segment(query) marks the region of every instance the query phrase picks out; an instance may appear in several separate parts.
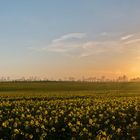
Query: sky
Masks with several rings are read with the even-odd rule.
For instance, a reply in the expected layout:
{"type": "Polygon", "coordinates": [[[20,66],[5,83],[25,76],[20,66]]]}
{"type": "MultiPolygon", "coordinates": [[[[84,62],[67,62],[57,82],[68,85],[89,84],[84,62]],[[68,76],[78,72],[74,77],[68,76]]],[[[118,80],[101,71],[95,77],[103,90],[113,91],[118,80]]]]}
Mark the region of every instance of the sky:
{"type": "Polygon", "coordinates": [[[9,76],[12,78],[35,76],[43,78],[43,77],[54,78],[54,79],[72,76],[78,78],[85,76],[86,77],[92,77],[96,76],[99,77],[103,75],[110,78],[125,74],[131,77],[140,76],[140,17],[139,19],[140,11],[140,0],[71,0],[21,0],[23,1],[15,0],[4,0],[0,2],[0,77],[5,76],[9,76]]]}

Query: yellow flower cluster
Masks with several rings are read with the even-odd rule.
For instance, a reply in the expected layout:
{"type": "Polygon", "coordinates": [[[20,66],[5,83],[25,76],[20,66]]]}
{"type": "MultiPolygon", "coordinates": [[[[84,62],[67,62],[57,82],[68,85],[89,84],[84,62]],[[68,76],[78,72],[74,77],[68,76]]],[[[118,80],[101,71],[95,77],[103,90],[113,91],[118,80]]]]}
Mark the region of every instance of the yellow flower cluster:
{"type": "Polygon", "coordinates": [[[86,96],[86,93],[85,96],[72,97],[66,96],[60,98],[58,97],[50,98],[49,96],[35,97],[7,97],[0,97],[0,139],[29,139],[38,139],[42,140],[47,139],[91,139],[100,140],[123,139],[134,139],[132,140],[140,139],[140,96],[134,97],[133,96],[127,97],[119,97],[112,96],[108,97],[102,96],[86,96]]]}

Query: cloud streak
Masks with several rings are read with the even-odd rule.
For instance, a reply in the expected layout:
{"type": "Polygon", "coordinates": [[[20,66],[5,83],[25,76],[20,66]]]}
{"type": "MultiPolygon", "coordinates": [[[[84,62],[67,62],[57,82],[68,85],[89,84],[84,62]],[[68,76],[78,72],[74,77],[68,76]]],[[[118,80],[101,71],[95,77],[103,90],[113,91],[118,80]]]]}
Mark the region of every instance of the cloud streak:
{"type": "Polygon", "coordinates": [[[84,33],[71,33],[62,36],[51,41],[51,43],[43,47],[41,47],[34,50],[51,53],[58,53],[67,56],[85,58],[83,57],[88,57],[90,56],[98,58],[100,57],[103,58],[110,56],[113,58],[114,57],[119,57],[124,55],[125,53],[125,56],[129,56],[129,54],[132,54],[131,50],[133,50],[133,54],[137,54],[136,58],[137,57],[139,56],[138,52],[140,51],[140,47],[137,46],[138,42],[140,42],[140,39],[130,39],[135,36],[132,34],[126,36],[120,37],[120,41],[119,39],[110,40],[106,40],[102,41],[103,40],[98,41],[94,41],[86,38],[88,38],[88,36],[84,33]]]}
{"type": "Polygon", "coordinates": [[[127,40],[133,37],[134,35],[135,34],[131,34],[121,37],[121,39],[122,41],[127,40]]]}
{"type": "Polygon", "coordinates": [[[86,34],[84,33],[72,33],[64,35],[59,38],[55,39],[52,41],[53,43],[58,42],[65,41],[71,39],[81,39],[86,37],[86,34]]]}
{"type": "Polygon", "coordinates": [[[126,44],[132,44],[140,42],[140,39],[131,39],[133,40],[129,40],[124,43],[126,44]]]}

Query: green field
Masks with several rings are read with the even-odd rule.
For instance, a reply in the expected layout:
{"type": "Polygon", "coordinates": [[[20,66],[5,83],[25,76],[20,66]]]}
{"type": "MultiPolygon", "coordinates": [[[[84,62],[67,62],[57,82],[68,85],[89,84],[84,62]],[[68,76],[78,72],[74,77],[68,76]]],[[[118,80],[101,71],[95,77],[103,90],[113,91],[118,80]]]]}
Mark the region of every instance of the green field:
{"type": "Polygon", "coordinates": [[[6,82],[0,84],[0,138],[5,140],[9,139],[20,139],[25,140],[32,139],[39,140],[54,139],[82,140],[86,139],[97,140],[122,140],[135,140],[140,139],[140,83],[129,82],[119,83],[112,82],[100,83],[78,82],[6,82]]]}
{"type": "Polygon", "coordinates": [[[17,92],[20,93],[24,93],[28,95],[28,93],[49,93],[55,92],[57,93],[81,92],[89,92],[102,94],[107,93],[115,94],[114,93],[118,94],[122,93],[122,94],[126,93],[133,94],[139,94],[140,92],[140,83],[136,82],[119,82],[121,83],[115,82],[104,82],[100,83],[96,82],[95,83],[91,82],[3,82],[1,83],[0,84],[0,93],[4,92],[7,93],[17,92]]]}

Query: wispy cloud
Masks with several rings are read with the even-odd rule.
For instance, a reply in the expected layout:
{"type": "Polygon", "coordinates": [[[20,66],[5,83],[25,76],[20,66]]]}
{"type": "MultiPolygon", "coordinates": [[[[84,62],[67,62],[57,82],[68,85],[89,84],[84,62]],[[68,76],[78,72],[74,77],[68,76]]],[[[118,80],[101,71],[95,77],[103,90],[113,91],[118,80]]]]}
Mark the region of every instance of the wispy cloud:
{"type": "Polygon", "coordinates": [[[107,36],[109,34],[107,32],[103,32],[102,31],[101,36],[107,36]]]}
{"type": "Polygon", "coordinates": [[[131,34],[121,37],[122,42],[123,41],[131,38],[135,35],[134,34],[131,34]]]}
{"type": "Polygon", "coordinates": [[[82,44],[80,40],[81,40],[86,37],[86,34],[84,33],[69,33],[71,34],[67,34],[60,37],[56,39],[52,40],[52,41],[46,48],[47,51],[54,52],[59,52],[72,53],[73,51],[73,54],[75,50],[76,51],[78,52],[78,50],[81,46],[82,44]]]}
{"type": "Polygon", "coordinates": [[[64,35],[59,38],[53,40],[52,42],[55,43],[53,42],[58,42],[67,40],[72,39],[81,39],[86,37],[86,34],[84,33],[72,33],[64,35]]]}
{"type": "Polygon", "coordinates": [[[86,34],[82,33],[83,34],[76,33],[71,34],[65,35],[59,38],[54,40],[46,47],[46,51],[58,53],[64,53],[69,56],[82,57],[87,57],[93,55],[95,56],[110,52],[110,51],[115,53],[119,53],[121,52],[120,45],[118,42],[112,41],[103,41],[103,42],[88,40],[83,40],[86,38],[86,34]],[[69,40],[72,38],[76,39],[73,41],[69,40]],[[79,40],[80,38],[80,42],[79,40]]]}
{"type": "Polygon", "coordinates": [[[134,39],[130,40],[124,43],[127,44],[131,44],[135,43],[140,42],[140,39],[134,39]]]}
{"type": "Polygon", "coordinates": [[[89,39],[86,33],[69,33],[71,34],[67,34],[52,40],[48,45],[44,45],[44,46],[33,49],[36,51],[39,51],[51,53],[58,53],[66,56],[79,57],[85,57],[92,56],[97,58],[102,57],[110,57],[108,56],[114,57],[123,56],[125,53],[125,55],[129,55],[130,53],[137,54],[137,56],[139,56],[138,49],[140,52],[140,47],[138,47],[137,42],[140,42],[140,39],[132,39],[133,36],[134,38],[134,34],[129,35],[121,37],[121,41],[120,38],[120,36],[118,39],[114,38],[114,40],[100,40],[96,41],[89,39]],[[130,51],[134,50],[133,51],[133,52],[130,51]],[[137,52],[137,53],[134,52],[138,51],[137,52]]]}

